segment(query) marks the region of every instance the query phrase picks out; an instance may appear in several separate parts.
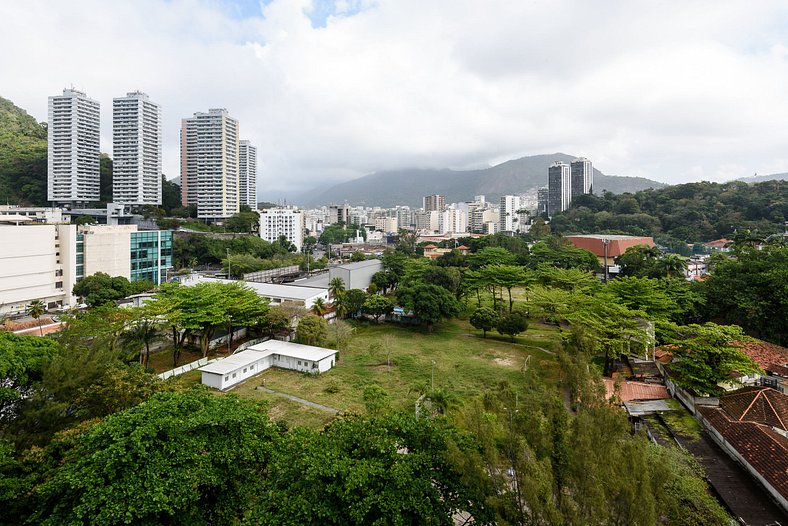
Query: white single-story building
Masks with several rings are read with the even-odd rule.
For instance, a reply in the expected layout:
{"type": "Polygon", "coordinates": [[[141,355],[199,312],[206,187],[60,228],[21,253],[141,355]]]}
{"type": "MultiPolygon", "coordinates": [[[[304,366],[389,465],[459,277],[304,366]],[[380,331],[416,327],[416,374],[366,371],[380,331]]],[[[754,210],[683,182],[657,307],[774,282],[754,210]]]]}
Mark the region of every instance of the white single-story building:
{"type": "Polygon", "coordinates": [[[249,347],[238,353],[216,361],[200,368],[202,375],[202,384],[221,390],[227,389],[272,367],[318,374],[327,371],[333,367],[336,362],[336,350],[275,340],[269,340],[249,347]]]}

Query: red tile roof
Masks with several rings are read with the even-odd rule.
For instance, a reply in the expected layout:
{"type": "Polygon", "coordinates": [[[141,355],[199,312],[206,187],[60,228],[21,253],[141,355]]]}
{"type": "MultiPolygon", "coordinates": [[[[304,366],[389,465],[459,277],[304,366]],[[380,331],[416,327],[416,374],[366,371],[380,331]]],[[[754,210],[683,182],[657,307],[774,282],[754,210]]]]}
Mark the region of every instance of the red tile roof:
{"type": "Polygon", "coordinates": [[[738,347],[761,367],[765,369],[770,367],[771,365],[784,366],[788,365],[788,348],[787,348],[760,340],[756,340],[751,342],[733,342],[738,347]]]}
{"type": "Polygon", "coordinates": [[[788,438],[775,432],[768,426],[758,423],[738,421],[730,418],[723,409],[717,407],[703,406],[698,406],[698,410],[706,419],[739,454],[778,492],[788,499],[788,438]]]}
{"type": "Polygon", "coordinates": [[[437,246],[432,244],[428,244],[423,247],[425,249],[436,249],[437,247],[437,246]]]}
{"type": "MultiPolygon", "coordinates": [[[[671,397],[664,385],[653,384],[640,382],[624,381],[619,384],[620,389],[616,398],[622,402],[627,402],[635,400],[648,400],[667,399],[671,397]]],[[[609,399],[615,395],[615,380],[608,378],[604,378],[606,393],[606,399],[609,399]]]]}
{"type": "Polygon", "coordinates": [[[720,408],[725,411],[732,420],[752,422],[788,430],[788,397],[772,388],[752,386],[726,393],[720,396],[720,408]]]}

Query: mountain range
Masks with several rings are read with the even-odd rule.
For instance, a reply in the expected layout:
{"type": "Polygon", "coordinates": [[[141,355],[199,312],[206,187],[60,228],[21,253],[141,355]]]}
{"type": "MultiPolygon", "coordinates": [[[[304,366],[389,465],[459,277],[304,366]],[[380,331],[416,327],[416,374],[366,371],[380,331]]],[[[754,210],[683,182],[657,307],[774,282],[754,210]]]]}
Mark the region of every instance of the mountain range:
{"type": "MultiPolygon", "coordinates": [[[[524,193],[546,185],[548,168],[554,161],[570,162],[577,157],[563,153],[530,156],[512,160],[484,169],[469,170],[433,169],[406,169],[376,172],[351,181],[340,183],[327,188],[318,188],[304,194],[292,201],[306,207],[335,203],[389,207],[398,205],[421,206],[423,196],[434,194],[444,195],[447,203],[471,200],[474,196],[484,194],[489,201],[495,201],[502,195],[524,193]]],[[[644,178],[606,175],[594,168],[594,193],[599,194],[608,191],[615,193],[633,192],[649,188],[660,188],[668,185],[644,178]]]]}

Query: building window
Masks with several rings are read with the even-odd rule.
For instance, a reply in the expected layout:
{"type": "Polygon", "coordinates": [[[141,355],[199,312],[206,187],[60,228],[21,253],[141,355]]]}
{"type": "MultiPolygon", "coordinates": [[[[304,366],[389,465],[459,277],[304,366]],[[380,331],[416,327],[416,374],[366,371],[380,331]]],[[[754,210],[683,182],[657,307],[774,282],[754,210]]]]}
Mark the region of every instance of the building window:
{"type": "Polygon", "coordinates": [[[232,373],[232,378],[236,378],[237,374],[238,373],[233,372],[235,373],[232,373]]]}
{"type": "Polygon", "coordinates": [[[229,376],[224,376],[224,381],[228,381],[229,380],[229,376]]]}
{"type": "Polygon", "coordinates": [[[244,368],[243,371],[243,373],[246,373],[247,372],[247,368],[244,368]]]}
{"type": "Polygon", "coordinates": [[[55,283],[55,288],[60,289],[64,288],[63,287],[63,282],[61,281],[55,283]]]}

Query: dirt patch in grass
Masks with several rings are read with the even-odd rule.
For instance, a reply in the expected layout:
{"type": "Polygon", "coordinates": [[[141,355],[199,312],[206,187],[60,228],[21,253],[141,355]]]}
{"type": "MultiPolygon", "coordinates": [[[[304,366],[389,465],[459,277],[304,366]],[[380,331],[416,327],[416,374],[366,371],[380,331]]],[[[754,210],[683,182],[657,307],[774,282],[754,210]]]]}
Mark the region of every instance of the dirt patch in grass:
{"type": "Polygon", "coordinates": [[[506,367],[512,367],[516,364],[514,362],[511,358],[505,358],[497,357],[492,360],[497,364],[506,367]]]}

